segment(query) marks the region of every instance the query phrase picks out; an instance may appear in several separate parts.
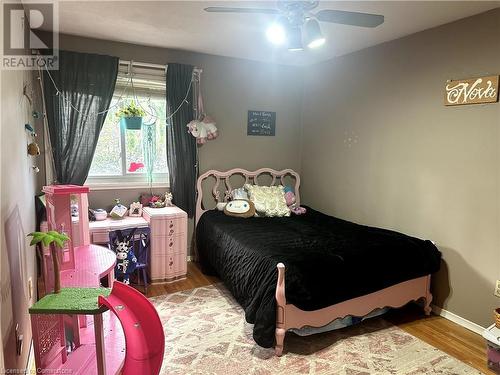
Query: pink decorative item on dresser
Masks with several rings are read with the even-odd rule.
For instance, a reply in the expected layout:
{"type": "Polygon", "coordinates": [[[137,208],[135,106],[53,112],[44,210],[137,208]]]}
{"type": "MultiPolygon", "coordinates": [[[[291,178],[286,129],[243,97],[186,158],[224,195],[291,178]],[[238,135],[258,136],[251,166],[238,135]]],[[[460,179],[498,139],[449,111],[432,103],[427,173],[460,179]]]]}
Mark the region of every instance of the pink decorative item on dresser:
{"type": "Polygon", "coordinates": [[[143,216],[149,223],[151,230],[150,262],[148,269],[149,276],[152,283],[159,282],[168,282],[184,278],[186,277],[187,269],[187,213],[175,206],[160,208],[153,208],[147,207],[143,209],[143,216]]]}

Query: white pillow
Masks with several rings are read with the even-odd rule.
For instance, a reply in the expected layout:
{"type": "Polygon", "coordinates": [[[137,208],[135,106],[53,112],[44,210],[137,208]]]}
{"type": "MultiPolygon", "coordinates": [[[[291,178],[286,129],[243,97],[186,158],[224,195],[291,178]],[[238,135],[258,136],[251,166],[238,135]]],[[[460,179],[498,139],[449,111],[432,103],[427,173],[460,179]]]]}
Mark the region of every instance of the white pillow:
{"type": "Polygon", "coordinates": [[[256,215],[260,216],[277,217],[290,216],[290,210],[286,204],[284,193],[284,186],[262,186],[247,184],[243,186],[248,192],[250,201],[254,202],[256,213],[256,215]]]}

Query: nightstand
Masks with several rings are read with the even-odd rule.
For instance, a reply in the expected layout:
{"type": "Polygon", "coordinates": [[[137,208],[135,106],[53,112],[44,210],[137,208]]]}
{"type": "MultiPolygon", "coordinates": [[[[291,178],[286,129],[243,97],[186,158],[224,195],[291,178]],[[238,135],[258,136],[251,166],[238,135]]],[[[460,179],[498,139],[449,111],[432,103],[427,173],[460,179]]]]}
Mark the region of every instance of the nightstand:
{"type": "Polygon", "coordinates": [[[143,209],[143,216],[149,224],[151,232],[150,255],[148,269],[149,276],[152,283],[175,281],[186,277],[187,269],[187,213],[176,206],[161,208],[151,208],[147,207],[143,209]]]}

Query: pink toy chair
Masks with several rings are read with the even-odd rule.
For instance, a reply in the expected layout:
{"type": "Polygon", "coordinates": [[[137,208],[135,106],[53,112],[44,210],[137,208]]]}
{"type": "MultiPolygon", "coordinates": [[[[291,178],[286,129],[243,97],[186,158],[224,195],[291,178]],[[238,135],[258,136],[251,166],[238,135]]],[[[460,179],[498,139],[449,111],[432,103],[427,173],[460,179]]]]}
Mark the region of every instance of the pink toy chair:
{"type": "Polygon", "coordinates": [[[123,327],[126,345],[125,361],[122,371],[122,375],[135,375],[139,374],[158,375],[160,371],[163,360],[165,343],[163,328],[160,319],[156,310],[149,300],[136,290],[120,282],[114,281],[111,293],[108,297],[99,296],[99,303],[108,307],[119,319],[123,327]]]}

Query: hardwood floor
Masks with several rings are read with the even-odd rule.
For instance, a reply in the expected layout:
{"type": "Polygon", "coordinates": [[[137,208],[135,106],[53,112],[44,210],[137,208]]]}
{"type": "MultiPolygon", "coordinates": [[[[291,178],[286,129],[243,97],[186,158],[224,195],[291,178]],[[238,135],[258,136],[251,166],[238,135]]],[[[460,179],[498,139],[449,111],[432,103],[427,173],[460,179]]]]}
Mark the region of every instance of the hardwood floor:
{"type": "MultiPolygon", "coordinates": [[[[411,304],[401,309],[395,310],[388,313],[384,318],[405,331],[488,375],[495,373],[487,368],[486,357],[486,348],[484,340],[482,337],[442,317],[433,315],[429,317],[425,316],[420,307],[411,304]]],[[[148,297],[161,295],[213,284],[219,282],[217,278],[204,275],[196,264],[190,262],[188,265],[188,274],[185,280],[177,281],[172,283],[151,285],[148,289],[148,297]]]]}

